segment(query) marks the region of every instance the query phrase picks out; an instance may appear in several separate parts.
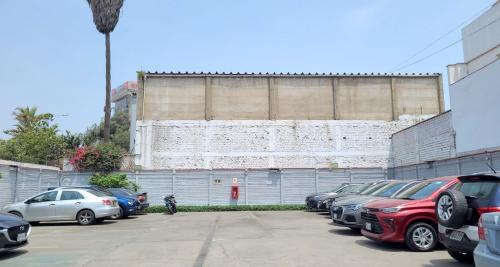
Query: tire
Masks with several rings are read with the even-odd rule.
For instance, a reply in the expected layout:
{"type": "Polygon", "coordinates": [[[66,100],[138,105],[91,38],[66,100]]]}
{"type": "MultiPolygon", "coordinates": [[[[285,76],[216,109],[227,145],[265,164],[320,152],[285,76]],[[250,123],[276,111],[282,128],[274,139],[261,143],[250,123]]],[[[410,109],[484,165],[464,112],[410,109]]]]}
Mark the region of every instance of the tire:
{"type": "Polygon", "coordinates": [[[439,195],[436,201],[435,211],[439,224],[451,228],[459,228],[464,225],[468,209],[468,204],[466,199],[463,193],[459,191],[455,190],[446,190],[439,195]]]}
{"type": "Polygon", "coordinates": [[[167,213],[170,213],[168,214],[173,215],[175,213],[173,205],[170,203],[168,203],[167,206],[167,213]]]}
{"type": "Polygon", "coordinates": [[[467,252],[461,252],[453,250],[447,249],[448,252],[451,257],[458,261],[462,263],[474,263],[474,259],[473,254],[472,252],[465,253],[467,252]]]}
{"type": "Polygon", "coordinates": [[[31,226],[34,226],[39,225],[40,222],[38,221],[31,221],[29,222],[31,226]]]}
{"type": "Polygon", "coordinates": [[[436,230],[433,226],[423,222],[418,222],[411,225],[406,231],[405,238],[405,242],[408,247],[412,250],[418,252],[426,252],[431,251],[437,246],[438,242],[438,238],[436,230]]]}
{"type": "Polygon", "coordinates": [[[120,206],[119,213],[115,215],[110,216],[111,219],[115,220],[124,218],[124,210],[122,206],[120,206]]]}
{"type": "Polygon", "coordinates": [[[350,227],[350,231],[351,230],[356,233],[361,234],[362,229],[360,228],[350,227]]]}
{"type": "Polygon", "coordinates": [[[12,211],[8,213],[16,216],[22,219],[23,217],[21,213],[16,211],[12,211]]]}
{"type": "Polygon", "coordinates": [[[81,210],[77,215],[77,220],[80,225],[90,225],[94,223],[96,219],[95,218],[95,214],[90,210],[81,210]]]}

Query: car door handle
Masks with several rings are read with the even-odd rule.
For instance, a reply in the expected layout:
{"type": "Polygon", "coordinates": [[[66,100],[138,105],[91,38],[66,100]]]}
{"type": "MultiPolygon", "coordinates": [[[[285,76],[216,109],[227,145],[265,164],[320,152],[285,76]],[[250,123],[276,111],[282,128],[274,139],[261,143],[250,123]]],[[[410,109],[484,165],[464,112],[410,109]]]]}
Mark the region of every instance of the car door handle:
{"type": "Polygon", "coordinates": [[[75,204],[81,204],[81,202],[75,202],[75,204]]]}
{"type": "Polygon", "coordinates": [[[49,206],[55,206],[55,204],[49,204],[49,206]]]}

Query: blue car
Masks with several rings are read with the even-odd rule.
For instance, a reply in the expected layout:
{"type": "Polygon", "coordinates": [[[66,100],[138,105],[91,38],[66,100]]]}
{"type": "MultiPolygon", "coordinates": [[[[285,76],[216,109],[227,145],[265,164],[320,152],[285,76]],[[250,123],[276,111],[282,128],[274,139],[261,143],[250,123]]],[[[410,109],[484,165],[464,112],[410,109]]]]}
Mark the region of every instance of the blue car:
{"type": "Polygon", "coordinates": [[[86,185],[82,186],[67,186],[53,187],[49,187],[48,190],[52,190],[58,188],[88,188],[105,193],[106,195],[113,196],[117,198],[120,209],[120,213],[110,217],[113,219],[119,219],[128,217],[128,216],[136,214],[139,207],[139,202],[135,198],[128,196],[124,194],[116,194],[112,192],[106,188],[100,186],[92,185],[86,185]]]}

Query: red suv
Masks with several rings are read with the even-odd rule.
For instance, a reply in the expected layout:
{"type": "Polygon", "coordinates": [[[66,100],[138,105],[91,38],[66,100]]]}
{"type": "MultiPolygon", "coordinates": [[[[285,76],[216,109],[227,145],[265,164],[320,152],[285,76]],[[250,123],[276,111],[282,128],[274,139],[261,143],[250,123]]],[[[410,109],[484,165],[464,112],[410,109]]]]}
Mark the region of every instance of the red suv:
{"type": "Polygon", "coordinates": [[[429,251],[435,248],[438,242],[438,238],[437,231],[438,225],[435,214],[435,202],[437,197],[441,192],[454,185],[459,181],[456,177],[444,177],[426,180],[408,189],[401,192],[392,198],[370,202],[364,206],[361,214],[362,224],[362,234],[366,237],[375,240],[382,241],[406,243],[409,248],[415,251],[429,251]]]}

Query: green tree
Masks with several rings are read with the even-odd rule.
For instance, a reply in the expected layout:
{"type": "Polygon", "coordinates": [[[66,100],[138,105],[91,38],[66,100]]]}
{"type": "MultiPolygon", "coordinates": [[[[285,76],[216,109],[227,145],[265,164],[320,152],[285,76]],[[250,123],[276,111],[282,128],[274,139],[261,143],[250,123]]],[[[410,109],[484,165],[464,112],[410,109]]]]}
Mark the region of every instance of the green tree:
{"type": "MultiPolygon", "coordinates": [[[[120,147],[126,151],[130,150],[129,149],[130,137],[129,130],[130,132],[130,122],[129,118],[128,113],[121,111],[117,111],[111,119],[110,128],[110,139],[111,143],[115,145],[120,147]]],[[[102,121],[98,124],[95,124],[89,127],[86,131],[81,138],[82,144],[88,146],[95,145],[104,140],[104,124],[102,121]]]]}
{"type": "Polygon", "coordinates": [[[11,139],[5,140],[0,143],[0,158],[14,161],[57,166],[59,165],[59,159],[64,155],[64,142],[62,138],[57,135],[57,127],[49,127],[47,128],[37,128],[27,131],[18,134],[11,139]]]}
{"type": "Polygon", "coordinates": [[[17,122],[14,129],[4,131],[4,133],[14,136],[27,132],[32,131],[30,130],[41,128],[45,128],[49,127],[50,122],[53,121],[53,115],[49,113],[37,114],[37,107],[30,107],[28,106],[24,108],[18,106],[12,114],[17,122]]]}
{"type": "Polygon", "coordinates": [[[113,31],[119,20],[120,9],[123,5],[124,0],[87,0],[93,15],[93,21],[97,29],[100,33],[105,34],[106,50],[106,95],[105,108],[103,141],[107,143],[110,139],[111,97],[111,79],[110,40],[110,33],[113,31]]]}

